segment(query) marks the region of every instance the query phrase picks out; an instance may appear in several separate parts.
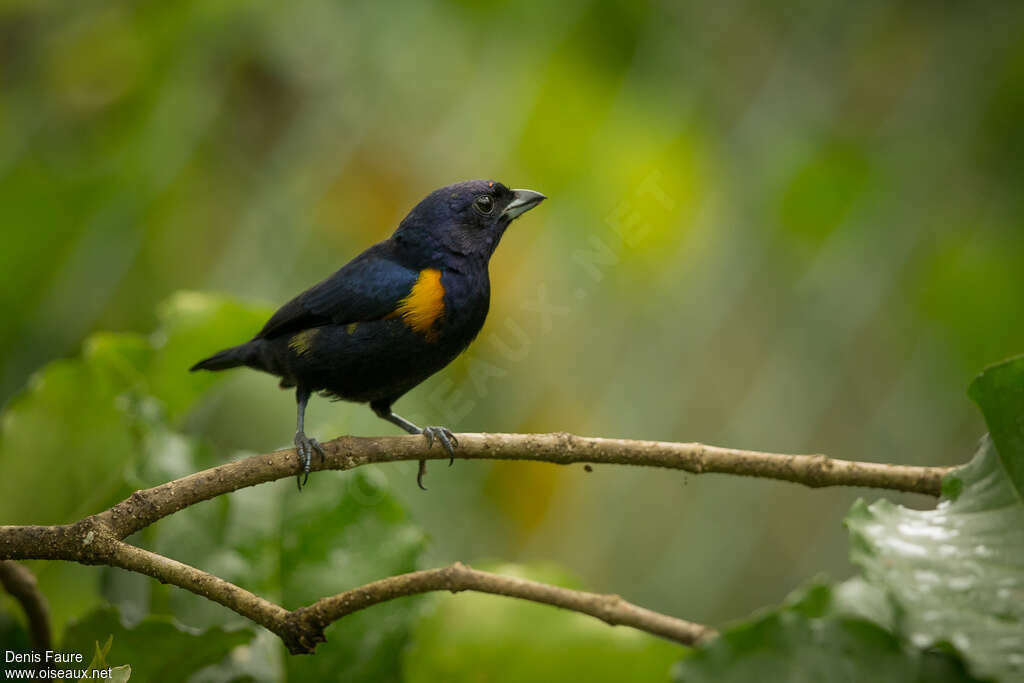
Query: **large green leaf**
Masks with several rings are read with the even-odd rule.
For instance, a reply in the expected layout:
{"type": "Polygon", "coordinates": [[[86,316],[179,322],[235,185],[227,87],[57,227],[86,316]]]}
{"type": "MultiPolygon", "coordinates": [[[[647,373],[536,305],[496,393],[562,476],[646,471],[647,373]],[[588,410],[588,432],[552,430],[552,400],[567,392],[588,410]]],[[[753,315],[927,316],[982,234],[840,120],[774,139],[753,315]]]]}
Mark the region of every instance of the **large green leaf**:
{"type": "Polygon", "coordinates": [[[848,517],[854,561],[863,568],[865,574],[834,588],[816,586],[790,606],[775,610],[725,631],[720,638],[686,658],[677,671],[679,681],[805,681],[905,681],[970,680],[952,657],[927,648],[959,651],[975,676],[1014,682],[1024,677],[1024,475],[1024,357],[989,368],[973,383],[969,394],[980,404],[992,433],[969,464],[955,471],[944,482],[942,499],[935,510],[909,510],[883,499],[869,506],[859,500],[848,517]]]}
{"type": "MultiPolygon", "coordinates": [[[[2,417],[0,432],[0,524],[41,524],[70,522],[109,506],[131,492],[125,480],[126,465],[136,454],[139,447],[128,416],[127,388],[147,350],[137,337],[100,335],[88,342],[80,359],[56,361],[34,375],[27,391],[12,401],[2,417]]],[[[29,564],[51,606],[54,629],[59,630],[68,618],[98,605],[97,570],[69,563],[35,562],[29,564]]]]}
{"type": "Polygon", "coordinates": [[[863,568],[867,582],[884,590],[896,606],[896,629],[920,647],[946,642],[960,651],[976,673],[1008,681],[1024,679],[1024,453],[1024,356],[988,368],[972,383],[970,394],[982,409],[992,434],[984,438],[976,458],[948,476],[943,487],[943,497],[935,510],[910,510],[882,500],[869,506],[858,501],[846,521],[851,533],[852,559],[863,568]]]}
{"type": "Polygon", "coordinates": [[[181,683],[195,672],[224,658],[231,650],[252,640],[256,632],[250,628],[230,630],[214,628],[203,631],[188,628],[168,617],[148,617],[133,626],[125,626],[116,608],[106,607],[94,611],[69,625],[65,631],[60,646],[62,651],[89,655],[94,652],[98,643],[104,643],[112,636],[112,644],[104,659],[111,665],[129,665],[134,679],[153,683],[181,683]]]}
{"type": "Polygon", "coordinates": [[[851,533],[852,560],[863,568],[867,581],[885,590],[896,606],[897,630],[920,648],[948,642],[962,654],[977,675],[1007,681],[1021,680],[1024,675],[1024,507],[992,442],[986,436],[977,456],[967,465],[955,471],[945,482],[946,494],[935,510],[922,511],[907,509],[883,500],[868,505],[858,501],[846,520],[851,533]]]}
{"type": "Polygon", "coordinates": [[[924,652],[912,647],[872,621],[843,614],[832,587],[818,583],[780,608],[769,610],[729,628],[707,645],[693,650],[675,667],[674,675],[676,683],[758,683],[767,682],[804,683],[946,683],[974,681],[956,658],[940,651],[924,652]]]}
{"type": "Polygon", "coordinates": [[[125,493],[123,475],[124,465],[135,452],[136,442],[126,423],[124,412],[115,400],[124,388],[124,383],[101,364],[93,363],[89,353],[81,359],[56,361],[35,375],[27,392],[13,401],[3,416],[0,444],[0,518],[4,524],[40,524],[69,522],[101,509],[125,493]]]}
{"type": "Polygon", "coordinates": [[[188,369],[196,362],[222,349],[248,340],[258,331],[272,312],[269,308],[241,304],[232,298],[196,292],[178,292],[160,306],[158,313],[160,325],[150,339],[155,351],[152,362],[147,369],[149,392],[163,403],[170,423],[175,425],[200,396],[225,375],[216,373],[189,373],[188,369]]]}
{"type": "Polygon", "coordinates": [[[84,342],[82,357],[54,362],[35,374],[27,390],[4,411],[0,432],[0,523],[64,523],[98,511],[127,493],[124,482],[125,466],[142,454],[137,419],[157,415],[173,423],[209,386],[216,376],[189,374],[188,367],[205,353],[245,338],[266,314],[262,309],[248,308],[219,297],[181,292],[161,307],[161,325],[153,335],[97,333],[84,342]]]}
{"type": "MultiPolygon", "coordinates": [[[[127,496],[133,488],[165,481],[141,478],[136,468],[168,456],[167,438],[151,439],[154,429],[180,417],[209,387],[216,376],[187,373],[189,365],[204,354],[250,335],[267,311],[243,306],[221,297],[181,292],[161,307],[159,329],[152,335],[97,333],[84,342],[81,357],[53,362],[35,374],[26,390],[9,404],[0,421],[0,524],[32,524],[67,523],[96,512],[127,496]]],[[[69,616],[79,615],[98,604],[97,570],[68,563],[30,563],[52,607],[54,628],[59,630],[69,616]]],[[[176,477],[189,473],[195,460],[178,460],[186,465],[177,469],[176,477]]]]}
{"type": "MultiPolygon", "coordinates": [[[[639,681],[667,681],[672,664],[686,648],[628,627],[612,628],[589,616],[530,602],[471,592],[456,595],[438,594],[431,598],[431,608],[416,625],[414,642],[405,654],[402,680],[408,683],[443,681],[450,683],[485,681],[493,683],[546,680],[602,682],[639,681]]],[[[498,573],[576,588],[576,582],[559,570],[515,565],[487,567],[498,573]]]]}
{"type": "Polygon", "coordinates": [[[982,410],[1000,461],[1008,475],[1010,484],[1016,491],[1019,501],[1024,501],[1024,356],[1020,356],[988,368],[979,375],[969,388],[969,394],[982,410]]]}

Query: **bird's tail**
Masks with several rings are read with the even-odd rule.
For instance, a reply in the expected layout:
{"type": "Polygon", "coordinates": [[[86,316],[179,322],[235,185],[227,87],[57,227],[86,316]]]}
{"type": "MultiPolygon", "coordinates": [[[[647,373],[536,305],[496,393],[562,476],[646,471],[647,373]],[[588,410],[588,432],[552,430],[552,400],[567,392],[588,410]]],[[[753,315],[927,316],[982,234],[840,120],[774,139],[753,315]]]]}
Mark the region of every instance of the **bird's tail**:
{"type": "Polygon", "coordinates": [[[245,365],[252,361],[254,353],[252,342],[243,344],[223,350],[191,366],[190,371],[204,370],[217,371],[245,365]]]}

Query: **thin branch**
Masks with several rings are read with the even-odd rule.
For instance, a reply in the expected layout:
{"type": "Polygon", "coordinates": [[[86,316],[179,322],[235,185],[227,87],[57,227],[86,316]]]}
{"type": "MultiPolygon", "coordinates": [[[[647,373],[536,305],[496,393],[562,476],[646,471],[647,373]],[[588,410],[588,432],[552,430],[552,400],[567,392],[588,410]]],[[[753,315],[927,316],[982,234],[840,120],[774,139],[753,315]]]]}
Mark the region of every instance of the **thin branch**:
{"type": "Polygon", "coordinates": [[[8,593],[18,601],[24,611],[29,629],[30,639],[33,650],[43,653],[51,648],[51,633],[49,609],[46,599],[39,589],[36,578],[29,569],[14,561],[0,561],[0,583],[8,593]]]}
{"type": "MultiPolygon", "coordinates": [[[[953,468],[898,465],[832,459],[822,455],[787,455],[717,447],[701,444],[581,437],[563,433],[546,434],[459,434],[455,458],[471,460],[531,460],[563,465],[578,463],[631,465],[683,470],[693,474],[720,473],[776,479],[802,484],[809,487],[854,486],[877,488],[939,496],[942,478],[953,468]]],[[[230,462],[134,494],[126,500],[99,515],[121,539],[166,516],[191,505],[235,490],[295,475],[299,464],[293,448],[230,462]]],[[[344,437],[324,443],[325,457],[322,463],[314,457],[313,470],[348,470],[365,464],[449,458],[441,448],[427,449],[423,439],[417,436],[373,437],[344,437]]]]}
{"type": "Polygon", "coordinates": [[[111,544],[107,564],[127,570],[147,575],[163,583],[175,585],[220,604],[284,637],[288,635],[289,627],[287,623],[289,611],[282,607],[214,575],[177,561],[121,541],[115,541],[111,544]]]}
{"type": "Polygon", "coordinates": [[[460,562],[444,568],[420,571],[386,578],[334,596],[321,599],[312,605],[297,611],[299,615],[318,625],[325,625],[370,606],[400,597],[434,591],[449,591],[453,593],[467,590],[513,597],[554,606],[590,615],[612,625],[628,625],[668,639],[690,645],[715,635],[715,631],[707,626],[671,617],[631,604],[617,595],[605,595],[573,590],[514,577],[509,577],[473,569],[460,562]]]}
{"type": "MultiPolygon", "coordinates": [[[[245,487],[293,476],[299,467],[295,451],[290,449],[229,462],[134,494],[109,509],[71,524],[52,526],[0,526],[0,560],[49,559],[114,566],[153,577],[218,602],[279,635],[293,653],[312,653],[328,624],[351,613],[391,599],[436,590],[471,590],[520,598],[585,613],[613,624],[627,625],[688,645],[715,634],[711,628],[671,617],[630,604],[619,597],[582,592],[474,570],[460,564],[383,579],[291,611],[206,572],[126,543],[123,539],[166,516],[197,503],[245,487]]],[[[455,456],[464,459],[534,460],[558,464],[585,463],[640,465],[676,469],[696,473],[715,472],[778,479],[816,487],[841,485],[864,486],[939,495],[942,477],[952,468],[904,466],[830,459],[822,455],[786,455],[721,448],[699,444],[576,437],[568,434],[461,434],[455,456]]],[[[314,460],[314,469],[348,470],[365,464],[448,458],[440,449],[428,450],[420,436],[370,438],[342,437],[326,443],[323,463],[314,460]]]]}

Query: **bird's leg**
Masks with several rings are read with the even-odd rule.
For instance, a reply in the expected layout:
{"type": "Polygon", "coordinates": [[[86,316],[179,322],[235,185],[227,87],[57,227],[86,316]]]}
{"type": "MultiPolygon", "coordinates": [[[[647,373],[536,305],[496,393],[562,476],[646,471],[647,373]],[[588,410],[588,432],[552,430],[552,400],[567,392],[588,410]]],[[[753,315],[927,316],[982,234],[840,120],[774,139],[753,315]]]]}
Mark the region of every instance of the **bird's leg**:
{"type": "MultiPolygon", "coordinates": [[[[428,448],[432,446],[435,438],[440,442],[450,456],[449,467],[454,463],[454,447],[458,447],[458,440],[448,428],[440,426],[429,426],[421,428],[408,420],[398,415],[391,410],[390,405],[371,404],[371,407],[378,416],[394,424],[411,434],[421,434],[425,436],[428,444],[428,448]]],[[[426,490],[421,478],[426,474],[426,460],[420,459],[417,477],[417,484],[422,490],[426,490]]]]}
{"type": "Polygon", "coordinates": [[[311,393],[309,389],[299,384],[296,390],[297,412],[297,427],[294,442],[302,467],[302,472],[297,475],[297,484],[300,491],[307,481],[311,468],[311,458],[313,450],[318,453],[322,465],[325,455],[322,446],[316,439],[307,437],[304,433],[304,413],[311,393]]]}

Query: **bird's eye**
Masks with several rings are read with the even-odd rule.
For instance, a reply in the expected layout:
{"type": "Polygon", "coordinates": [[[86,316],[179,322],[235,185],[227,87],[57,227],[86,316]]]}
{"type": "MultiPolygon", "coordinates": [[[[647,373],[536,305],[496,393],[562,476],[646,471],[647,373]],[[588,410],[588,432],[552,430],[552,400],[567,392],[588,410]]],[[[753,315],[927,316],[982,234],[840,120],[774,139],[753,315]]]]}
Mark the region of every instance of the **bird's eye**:
{"type": "Polygon", "coordinates": [[[484,214],[489,214],[493,209],[494,203],[492,197],[488,195],[482,195],[477,197],[474,203],[477,209],[484,214]]]}

